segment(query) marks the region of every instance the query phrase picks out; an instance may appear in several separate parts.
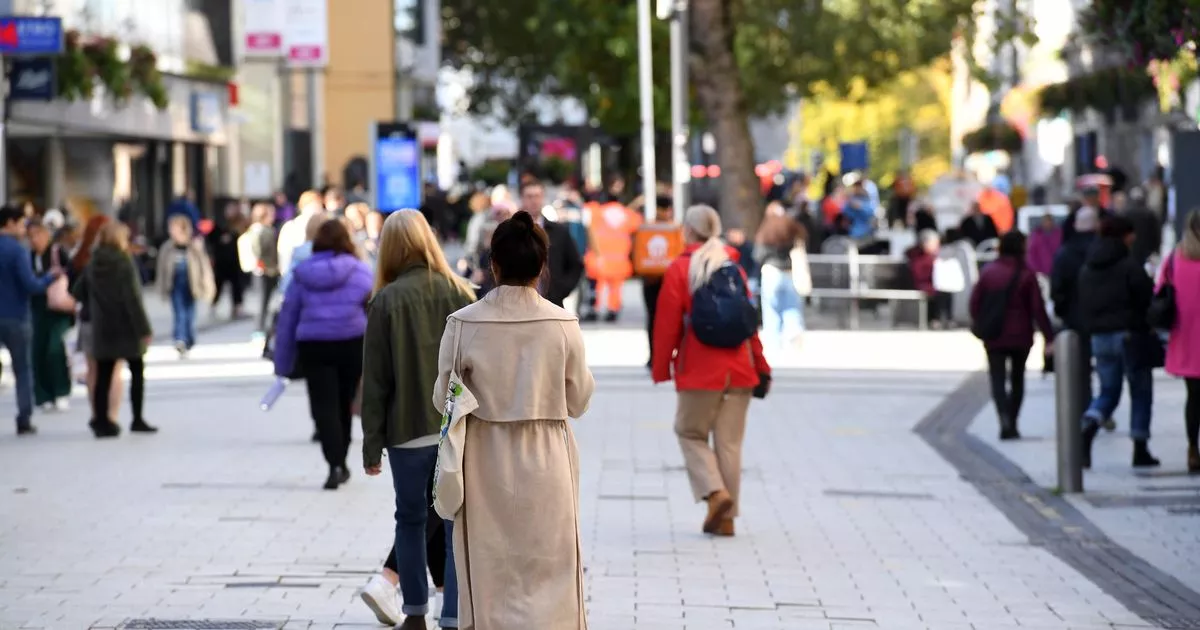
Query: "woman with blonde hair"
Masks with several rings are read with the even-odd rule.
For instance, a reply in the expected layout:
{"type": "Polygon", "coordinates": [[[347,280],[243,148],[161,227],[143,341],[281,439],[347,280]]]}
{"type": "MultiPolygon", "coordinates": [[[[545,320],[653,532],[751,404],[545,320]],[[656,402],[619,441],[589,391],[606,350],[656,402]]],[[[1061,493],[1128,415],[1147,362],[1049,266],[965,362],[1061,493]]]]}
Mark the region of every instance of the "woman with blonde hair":
{"type": "Polygon", "coordinates": [[[168,221],[169,239],[161,245],[158,251],[158,282],[160,293],[172,305],[173,327],[173,337],[176,349],[181,358],[185,357],[195,344],[195,319],[197,302],[210,303],[216,294],[216,280],[211,263],[202,241],[195,238],[189,217],[176,213],[168,221]]]}
{"type": "MultiPolygon", "coordinates": [[[[385,448],[394,484],[396,526],[393,550],[385,564],[384,575],[374,577],[360,595],[382,623],[410,628],[423,628],[429,600],[425,571],[428,560],[442,560],[446,590],[441,617],[442,628],[457,628],[457,590],[453,571],[451,547],[444,542],[441,549],[427,549],[427,529],[435,533],[440,520],[430,524],[430,484],[437,455],[442,411],[429,399],[428,388],[438,377],[438,351],[448,317],[475,300],[473,288],[451,270],[429,224],[419,211],[403,210],[392,213],[384,222],[377,265],[374,297],[370,304],[364,346],[362,403],[363,459],[367,475],[380,475],[385,448]],[[396,586],[400,587],[402,604],[397,603],[396,586]]],[[[437,587],[444,579],[435,562],[429,564],[437,587]]]]}
{"type": "Polygon", "coordinates": [[[701,529],[704,533],[726,536],[734,535],[734,520],[737,516],[741,474],[741,454],[747,413],[753,390],[770,379],[770,372],[757,331],[736,347],[720,347],[706,344],[698,338],[694,326],[687,324],[693,313],[693,297],[723,267],[736,260],[738,253],[720,241],[722,229],[720,217],[712,207],[700,205],[689,208],[684,217],[685,250],[666,270],[656,312],[652,374],[655,384],[675,380],[678,397],[675,427],[695,499],[707,502],[708,510],[701,529]]]}
{"type": "Polygon", "coordinates": [[[1163,271],[1158,290],[1161,291],[1164,284],[1169,284],[1174,288],[1176,309],[1167,347],[1165,366],[1167,372],[1184,380],[1186,385],[1185,421],[1187,440],[1187,464],[1189,473],[1200,474],[1200,209],[1193,209],[1186,218],[1181,243],[1163,264],[1163,271]]]}
{"type": "Polygon", "coordinates": [[[109,438],[118,436],[121,430],[108,415],[111,384],[119,362],[126,361],[132,375],[130,393],[133,418],[130,431],[152,434],[158,430],[146,422],[143,416],[144,388],[144,363],[142,358],[151,340],[152,330],[142,300],[140,276],[129,252],[129,229],[118,222],[108,222],[99,230],[95,250],[72,292],[80,302],[86,301],[90,314],[92,330],[91,353],[96,365],[95,383],[90,427],[97,438],[109,438]]]}

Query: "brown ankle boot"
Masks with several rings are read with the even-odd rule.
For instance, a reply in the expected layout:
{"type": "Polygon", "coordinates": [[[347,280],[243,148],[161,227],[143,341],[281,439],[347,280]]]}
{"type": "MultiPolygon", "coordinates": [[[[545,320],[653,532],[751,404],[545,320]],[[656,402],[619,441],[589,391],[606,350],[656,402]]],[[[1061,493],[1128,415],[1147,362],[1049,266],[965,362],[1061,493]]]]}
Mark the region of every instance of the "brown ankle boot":
{"type": "Polygon", "coordinates": [[[1188,472],[1194,474],[1200,474],[1200,449],[1196,446],[1191,446],[1188,449],[1187,460],[1188,472]]]}
{"type": "Polygon", "coordinates": [[[733,537],[735,534],[734,518],[726,518],[722,519],[714,535],[725,537],[733,537]]]}
{"type": "Polygon", "coordinates": [[[712,534],[716,532],[722,520],[727,517],[733,506],[732,498],[726,490],[722,489],[712,493],[707,497],[708,507],[707,515],[704,521],[702,531],[708,534],[712,534]]]}

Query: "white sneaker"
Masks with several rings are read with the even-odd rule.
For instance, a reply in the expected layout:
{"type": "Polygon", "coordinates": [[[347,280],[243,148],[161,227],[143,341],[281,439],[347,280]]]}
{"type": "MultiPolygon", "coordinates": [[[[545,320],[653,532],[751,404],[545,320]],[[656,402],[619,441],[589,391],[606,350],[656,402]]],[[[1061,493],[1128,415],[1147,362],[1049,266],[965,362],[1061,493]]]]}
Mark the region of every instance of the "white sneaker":
{"type": "Polygon", "coordinates": [[[400,625],[405,620],[399,605],[397,587],[381,576],[375,575],[360,592],[360,596],[363,601],[372,611],[380,623],[390,626],[400,625]]]}
{"type": "Polygon", "coordinates": [[[53,404],[54,409],[60,412],[65,412],[69,410],[70,406],[69,399],[65,397],[57,399],[53,404]]]}

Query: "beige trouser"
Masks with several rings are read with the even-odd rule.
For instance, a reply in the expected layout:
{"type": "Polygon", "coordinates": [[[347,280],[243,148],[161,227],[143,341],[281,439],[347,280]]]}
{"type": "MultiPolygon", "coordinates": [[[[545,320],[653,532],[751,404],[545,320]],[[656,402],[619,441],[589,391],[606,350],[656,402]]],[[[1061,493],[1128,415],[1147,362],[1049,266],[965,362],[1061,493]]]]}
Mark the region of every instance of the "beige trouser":
{"type": "Polygon", "coordinates": [[[695,390],[678,392],[678,405],[675,427],[696,502],[702,501],[713,492],[724,489],[729,492],[735,504],[730,517],[737,517],[741,474],[742,447],[748,409],[751,398],[751,389],[730,388],[725,391],[711,391],[695,390]],[[709,445],[710,433],[713,445],[709,445]]]}

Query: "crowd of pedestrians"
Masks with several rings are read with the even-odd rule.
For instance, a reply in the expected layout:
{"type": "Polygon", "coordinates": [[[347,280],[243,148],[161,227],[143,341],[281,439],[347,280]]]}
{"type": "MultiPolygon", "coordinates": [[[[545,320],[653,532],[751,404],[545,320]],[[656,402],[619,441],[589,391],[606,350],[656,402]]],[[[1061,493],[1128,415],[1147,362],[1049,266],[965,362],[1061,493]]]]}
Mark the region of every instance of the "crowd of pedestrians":
{"type": "Polygon", "coordinates": [[[1086,189],[1061,227],[1049,215],[1033,230],[1032,244],[1017,230],[1009,230],[1000,237],[999,259],[984,267],[971,295],[972,330],[987,349],[991,387],[1000,424],[1000,438],[1019,439],[1019,416],[1024,390],[1024,368],[1033,344],[1033,332],[1040,332],[1045,342],[1047,364],[1080,375],[1082,399],[1073,402],[1080,409],[1084,468],[1091,468],[1093,446],[1101,430],[1115,431],[1117,424],[1113,417],[1128,383],[1132,450],[1131,463],[1134,468],[1153,468],[1161,463],[1149,450],[1155,386],[1152,371],[1164,367],[1168,373],[1184,380],[1187,392],[1184,423],[1187,431],[1187,459],[1189,472],[1200,473],[1200,455],[1197,451],[1200,365],[1195,362],[1200,354],[1200,284],[1191,281],[1200,260],[1200,211],[1193,211],[1187,218],[1179,244],[1158,260],[1162,244],[1161,224],[1151,211],[1131,204],[1124,196],[1115,195],[1112,209],[1104,206],[1096,189],[1086,189]],[[1056,332],[1048,315],[1052,311],[1062,329],[1080,336],[1079,352],[1070,357],[1053,357],[1056,332]]]}
{"type": "MultiPolygon", "coordinates": [[[[621,186],[584,196],[567,187],[556,194],[535,178],[524,177],[517,195],[502,186],[468,195],[459,225],[435,205],[383,215],[336,189],[304,192],[297,202],[231,206],[208,228],[185,196],[172,205],[157,262],[157,292],[172,305],[174,344],[182,358],[196,345],[196,309],[231,293],[233,317],[241,317],[243,291],[252,279],[261,285],[257,328],[278,378],[302,382],[327,471],[323,489],[335,491],[350,481],[351,436],[356,415],[361,423],[363,472],[370,478],[391,470],[395,534],[380,571],[361,591],[362,600],[381,623],[421,629],[435,601],[426,576],[442,594],[441,628],[586,628],[579,506],[579,453],[569,419],[585,415],[596,384],[586,362],[581,322],[619,320],[625,282],[642,275],[652,382],[675,384],[675,430],[695,501],[705,507],[698,530],[716,537],[734,536],[740,509],[743,445],[751,400],[769,395],[773,376],[768,355],[798,345],[805,327],[804,304],[813,287],[806,258],[831,234],[866,242],[876,231],[881,203],[874,182],[853,173],[836,181],[822,201],[809,201],[804,177],[766,207],[756,233],[725,228],[717,211],[702,204],[685,209],[676,228],[672,198],[657,190],[657,219],[644,226],[639,199],[624,200],[621,186]],[[645,228],[677,236],[679,246],[658,273],[638,272],[637,234],[645,228]],[[440,243],[455,234],[465,238],[462,259],[449,261],[440,243]],[[563,308],[576,295],[577,313],[563,308]]],[[[1088,352],[1080,367],[1095,371],[1101,385],[1079,422],[1087,448],[1112,418],[1125,380],[1131,385],[1133,466],[1157,466],[1148,446],[1155,366],[1185,379],[1189,470],[1200,473],[1200,364],[1200,211],[1190,216],[1180,245],[1163,262],[1157,287],[1142,258],[1139,224],[1126,210],[1106,211],[1089,193],[1064,227],[1045,221],[1029,240],[1017,230],[994,194],[972,207],[960,227],[971,238],[999,238],[999,258],[983,269],[969,300],[974,332],[983,340],[1002,440],[1019,439],[1026,362],[1039,332],[1049,348],[1055,333],[1045,296],[1064,327],[1083,335],[1088,352]],[[1154,317],[1169,298],[1171,319],[1164,327],[1154,317]]],[[[19,434],[31,435],[33,406],[64,407],[71,388],[65,332],[78,321],[78,347],[88,357],[90,426],[97,438],[116,437],[122,369],[129,368],[133,432],[155,432],[144,413],[144,356],[152,334],[126,226],[101,216],[88,221],[80,234],[64,226],[55,233],[13,208],[0,209],[0,338],[15,359],[19,434]]],[[[917,288],[927,293],[940,319],[951,310],[935,277],[941,238],[911,196],[890,200],[886,216],[921,230],[906,258],[917,288]]]]}

